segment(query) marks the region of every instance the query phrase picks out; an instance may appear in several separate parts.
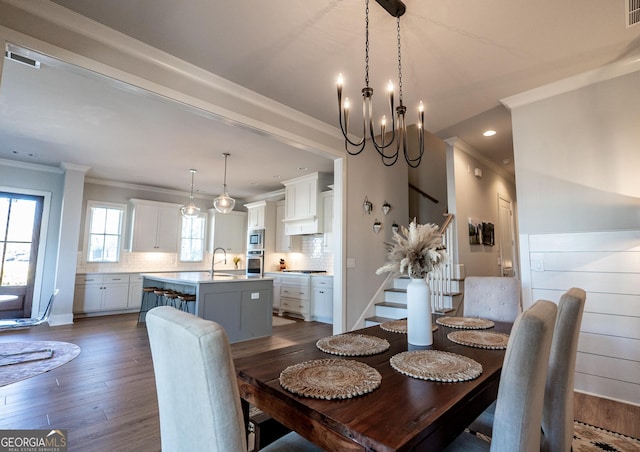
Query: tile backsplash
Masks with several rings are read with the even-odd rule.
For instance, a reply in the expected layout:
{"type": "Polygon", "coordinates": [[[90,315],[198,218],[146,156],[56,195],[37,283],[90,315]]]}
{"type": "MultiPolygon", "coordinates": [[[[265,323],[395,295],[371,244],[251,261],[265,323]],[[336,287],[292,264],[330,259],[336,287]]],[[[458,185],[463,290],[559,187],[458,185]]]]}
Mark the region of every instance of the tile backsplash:
{"type": "MultiPolygon", "coordinates": [[[[195,271],[208,270],[211,265],[211,253],[205,253],[204,261],[191,263],[179,262],[177,253],[129,252],[122,252],[120,263],[87,263],[83,252],[78,252],[77,259],[77,273],[120,272],[164,272],[187,271],[195,271]]],[[[219,253],[216,257],[216,270],[234,270],[233,255],[227,255],[226,264],[218,262],[224,258],[219,253]]],[[[239,268],[244,269],[244,265],[245,255],[239,255],[241,258],[239,268]]]]}
{"type": "MultiPolygon", "coordinates": [[[[81,251],[77,253],[77,273],[122,272],[132,273],[139,272],[164,272],[209,270],[211,263],[211,254],[206,252],[203,262],[189,263],[179,262],[177,253],[156,253],[130,252],[122,251],[120,263],[87,263],[85,253],[81,251]]],[[[265,259],[265,271],[279,271],[279,262],[281,258],[285,259],[288,269],[309,270],[324,270],[332,272],[333,268],[334,252],[325,247],[325,238],[323,234],[300,236],[300,252],[292,253],[268,253],[265,259]]],[[[222,261],[222,256],[218,254],[216,258],[215,270],[234,270],[233,255],[227,255],[226,265],[222,261]]],[[[240,258],[239,269],[245,269],[245,255],[241,253],[240,258]]]]}
{"type": "Polygon", "coordinates": [[[325,247],[325,236],[322,234],[306,235],[300,237],[301,241],[300,252],[284,253],[275,253],[266,257],[265,262],[265,271],[279,271],[279,259],[284,258],[286,263],[287,269],[304,270],[325,270],[331,273],[333,271],[334,255],[333,251],[325,247]]]}

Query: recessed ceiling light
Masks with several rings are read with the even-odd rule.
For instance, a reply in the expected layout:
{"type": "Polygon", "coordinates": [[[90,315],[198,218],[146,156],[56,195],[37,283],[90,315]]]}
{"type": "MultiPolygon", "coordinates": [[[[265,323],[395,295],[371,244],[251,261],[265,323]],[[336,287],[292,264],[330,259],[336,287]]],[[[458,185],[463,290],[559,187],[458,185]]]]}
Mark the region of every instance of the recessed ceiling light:
{"type": "Polygon", "coordinates": [[[496,135],[496,131],[494,130],[485,130],[487,131],[483,132],[483,136],[488,137],[490,137],[496,135]]]}

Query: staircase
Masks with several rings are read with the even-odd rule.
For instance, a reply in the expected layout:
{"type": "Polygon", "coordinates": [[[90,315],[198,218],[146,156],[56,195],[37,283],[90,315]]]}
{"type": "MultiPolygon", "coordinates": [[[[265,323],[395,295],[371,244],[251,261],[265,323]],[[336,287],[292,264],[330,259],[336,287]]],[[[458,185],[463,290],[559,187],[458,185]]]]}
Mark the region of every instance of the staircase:
{"type": "MultiPolygon", "coordinates": [[[[454,311],[459,307],[462,297],[462,279],[454,279],[453,263],[449,262],[439,271],[429,275],[428,282],[431,292],[431,304],[432,312],[439,313],[454,311]]],[[[364,318],[365,326],[370,326],[393,320],[407,318],[406,288],[410,280],[407,276],[394,279],[391,288],[384,289],[382,301],[375,304],[375,316],[364,318]]],[[[453,226],[453,215],[448,214],[440,230],[443,237],[443,243],[447,250],[453,250],[454,242],[453,234],[455,230],[453,226]]]]}
{"type": "MultiPolygon", "coordinates": [[[[365,318],[365,326],[372,326],[389,321],[406,318],[407,317],[406,288],[411,279],[407,277],[400,277],[393,280],[393,286],[384,290],[384,294],[383,301],[375,304],[375,315],[370,317],[365,318]]],[[[457,309],[462,299],[462,294],[460,288],[462,284],[463,280],[451,280],[452,291],[444,293],[435,293],[434,289],[431,289],[431,293],[432,311],[436,313],[445,312],[457,309]],[[435,305],[434,297],[441,300],[441,308],[435,305]]],[[[432,282],[430,278],[429,285],[431,286],[432,282]]]]}

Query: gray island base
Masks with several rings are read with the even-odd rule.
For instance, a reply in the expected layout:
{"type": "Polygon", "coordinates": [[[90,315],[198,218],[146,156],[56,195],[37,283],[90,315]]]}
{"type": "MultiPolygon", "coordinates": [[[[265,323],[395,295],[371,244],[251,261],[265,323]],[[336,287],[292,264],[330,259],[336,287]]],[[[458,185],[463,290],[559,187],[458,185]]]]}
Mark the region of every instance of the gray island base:
{"type": "Polygon", "coordinates": [[[202,318],[214,321],[221,325],[226,331],[230,342],[236,342],[271,335],[272,329],[273,278],[219,273],[214,273],[213,277],[207,272],[171,272],[167,273],[143,273],[143,288],[152,286],[196,295],[195,314],[202,318]]]}

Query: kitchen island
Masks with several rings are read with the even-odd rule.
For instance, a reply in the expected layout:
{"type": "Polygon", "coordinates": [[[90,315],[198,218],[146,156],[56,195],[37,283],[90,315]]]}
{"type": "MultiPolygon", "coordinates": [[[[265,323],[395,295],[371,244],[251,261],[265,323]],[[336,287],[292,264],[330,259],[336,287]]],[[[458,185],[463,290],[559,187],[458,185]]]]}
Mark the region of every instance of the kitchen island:
{"type": "Polygon", "coordinates": [[[190,311],[202,318],[219,323],[226,331],[230,342],[236,342],[271,335],[272,325],[273,278],[250,276],[215,272],[212,277],[209,272],[169,272],[165,273],[143,273],[143,287],[156,287],[196,295],[195,311],[190,311]]]}

